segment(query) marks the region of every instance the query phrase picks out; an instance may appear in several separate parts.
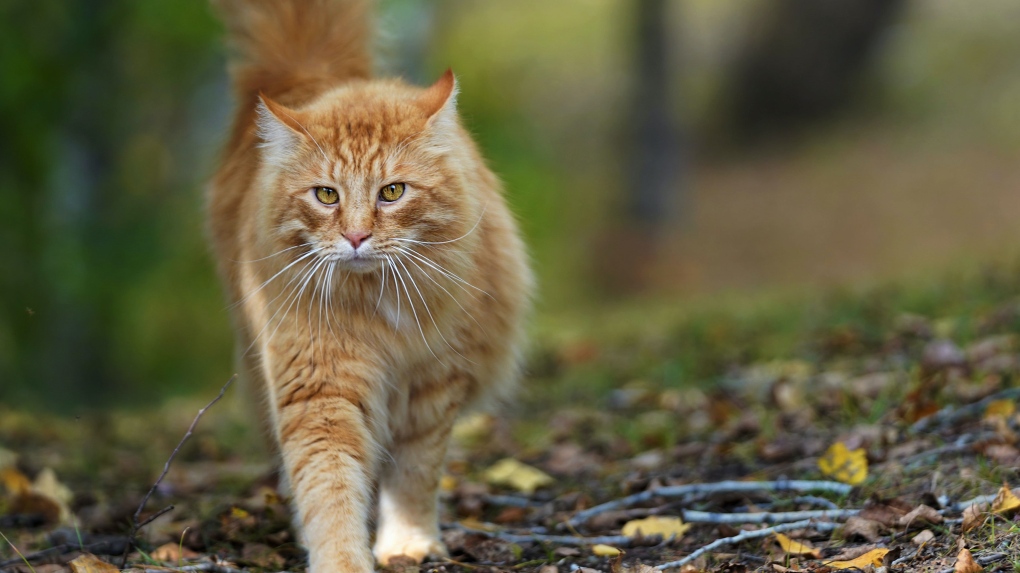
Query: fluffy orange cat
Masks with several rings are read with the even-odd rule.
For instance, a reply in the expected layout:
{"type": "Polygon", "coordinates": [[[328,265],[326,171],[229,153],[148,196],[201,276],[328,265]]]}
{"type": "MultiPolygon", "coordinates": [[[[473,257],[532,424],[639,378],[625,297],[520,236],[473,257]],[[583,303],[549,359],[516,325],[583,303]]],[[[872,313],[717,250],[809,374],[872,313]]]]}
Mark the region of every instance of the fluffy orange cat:
{"type": "Polygon", "coordinates": [[[415,559],[444,554],[437,523],[437,490],[451,428],[460,411],[509,392],[517,375],[522,331],[532,280],[519,234],[497,182],[459,121],[456,108],[457,84],[450,71],[428,89],[370,77],[369,2],[354,0],[218,0],[236,55],[231,67],[238,107],[224,159],[209,189],[209,222],[220,273],[234,305],[239,368],[262,392],[305,546],[309,549],[311,571],[372,571],[373,555],[383,565],[401,554],[415,559]]]}

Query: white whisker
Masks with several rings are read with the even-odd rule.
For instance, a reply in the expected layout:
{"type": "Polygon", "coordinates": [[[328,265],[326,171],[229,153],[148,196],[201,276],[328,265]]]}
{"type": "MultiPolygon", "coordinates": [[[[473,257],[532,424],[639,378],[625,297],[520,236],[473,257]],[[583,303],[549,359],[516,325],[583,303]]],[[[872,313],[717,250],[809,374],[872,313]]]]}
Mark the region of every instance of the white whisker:
{"type": "Polygon", "coordinates": [[[425,335],[409,292],[405,282],[397,267],[394,264],[391,269],[399,279],[401,284],[408,299],[408,304],[415,319],[416,324],[421,335],[424,343],[429,351],[436,359],[441,364],[445,364],[431,348],[425,335]]]}
{"type": "Polygon", "coordinates": [[[310,243],[303,243],[298,245],[292,246],[281,250],[276,253],[261,258],[245,261],[235,260],[231,259],[231,262],[241,264],[258,262],[272,258],[289,251],[299,248],[312,245],[310,243]]]}
{"type": "Polygon", "coordinates": [[[484,329],[471,313],[467,311],[455,296],[439,282],[434,278],[420,265],[412,258],[408,257],[407,261],[414,265],[423,275],[431,281],[451,298],[457,305],[475,324],[484,329]]]}
{"type": "Polygon", "coordinates": [[[497,300],[492,295],[468,282],[455,274],[442,267],[430,259],[419,253],[407,248],[395,246],[397,250],[406,255],[413,257],[451,279],[455,281],[462,289],[466,291],[462,285],[465,285],[487,296],[493,300],[497,300]]]}
{"type": "Polygon", "coordinates": [[[399,257],[394,259],[399,263],[406,273],[409,280],[419,296],[427,313],[437,332],[446,345],[459,356],[469,362],[474,363],[462,355],[446,338],[431,312],[425,298],[416,283],[410,271],[399,257]]]}
{"type": "Polygon", "coordinates": [[[318,249],[314,249],[300,256],[282,269],[241,299],[228,307],[229,308],[237,307],[245,302],[287,270],[299,262],[323,250],[320,248],[318,249]]]}
{"type": "Polygon", "coordinates": [[[486,204],[474,225],[463,235],[454,239],[433,242],[427,241],[420,241],[412,239],[402,238],[394,238],[394,240],[414,243],[424,245],[440,245],[452,243],[463,239],[475,231],[482,219],[487,209],[488,204],[486,204]]]}
{"type": "Polygon", "coordinates": [[[293,295],[305,274],[306,270],[315,265],[316,261],[312,260],[306,262],[304,266],[291,278],[283,288],[280,293],[266,304],[265,308],[269,309],[273,303],[286,293],[286,297],[277,310],[270,318],[259,332],[253,339],[250,345],[245,351],[243,355],[246,355],[255,345],[261,336],[274,320],[293,295]],[[292,284],[294,287],[290,288],[292,284]]]}

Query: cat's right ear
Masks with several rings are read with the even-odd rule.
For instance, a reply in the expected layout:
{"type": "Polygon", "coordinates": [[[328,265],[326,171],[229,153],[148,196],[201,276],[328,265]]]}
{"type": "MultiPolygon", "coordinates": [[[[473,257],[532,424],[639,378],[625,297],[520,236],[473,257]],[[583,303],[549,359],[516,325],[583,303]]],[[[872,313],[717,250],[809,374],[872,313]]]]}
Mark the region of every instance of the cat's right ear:
{"type": "Polygon", "coordinates": [[[261,94],[256,109],[257,115],[256,122],[258,135],[262,141],[263,158],[270,164],[281,165],[294,156],[308,137],[307,131],[297,119],[297,113],[276,102],[261,94]]]}

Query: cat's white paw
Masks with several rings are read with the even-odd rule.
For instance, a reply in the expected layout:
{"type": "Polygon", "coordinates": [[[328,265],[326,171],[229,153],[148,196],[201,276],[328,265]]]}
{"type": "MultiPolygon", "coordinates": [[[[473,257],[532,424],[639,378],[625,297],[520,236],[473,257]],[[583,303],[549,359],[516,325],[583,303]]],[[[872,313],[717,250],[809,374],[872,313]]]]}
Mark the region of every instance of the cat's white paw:
{"type": "Polygon", "coordinates": [[[446,557],[448,553],[444,545],[437,537],[428,535],[419,531],[406,531],[402,533],[392,532],[384,536],[376,542],[373,552],[378,562],[383,565],[387,565],[396,558],[402,556],[410,558],[419,563],[429,556],[438,557],[446,557]]]}

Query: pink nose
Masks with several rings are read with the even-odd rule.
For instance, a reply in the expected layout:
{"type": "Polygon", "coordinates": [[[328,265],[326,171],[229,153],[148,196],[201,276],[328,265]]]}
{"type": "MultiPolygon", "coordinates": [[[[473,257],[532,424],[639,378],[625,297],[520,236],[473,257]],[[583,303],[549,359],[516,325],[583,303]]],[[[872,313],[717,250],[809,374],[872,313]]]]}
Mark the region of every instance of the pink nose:
{"type": "Polygon", "coordinates": [[[363,241],[371,236],[371,232],[367,231],[352,231],[350,232],[344,233],[344,235],[355,249],[357,249],[363,241]]]}

